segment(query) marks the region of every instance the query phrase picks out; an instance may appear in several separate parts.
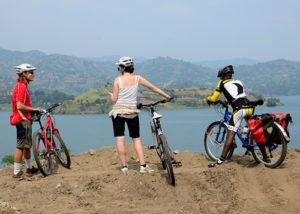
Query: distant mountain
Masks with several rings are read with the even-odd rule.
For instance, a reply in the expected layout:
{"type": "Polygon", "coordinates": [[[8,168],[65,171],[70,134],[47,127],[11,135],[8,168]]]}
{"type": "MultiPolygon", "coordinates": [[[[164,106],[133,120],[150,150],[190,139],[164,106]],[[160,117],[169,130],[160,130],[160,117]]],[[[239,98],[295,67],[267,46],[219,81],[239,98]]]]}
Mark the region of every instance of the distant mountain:
{"type": "Polygon", "coordinates": [[[237,59],[219,60],[209,60],[205,61],[193,62],[195,64],[207,67],[219,69],[223,67],[225,66],[223,65],[236,65],[234,66],[243,65],[253,65],[259,63],[259,61],[251,59],[243,58],[235,58],[237,59]]]}
{"type": "MultiPolygon", "coordinates": [[[[87,57],[83,58],[91,61],[100,62],[110,62],[114,63],[118,61],[118,59],[122,57],[121,55],[108,55],[110,56],[96,57],[87,57]]],[[[134,61],[140,63],[145,61],[149,59],[148,58],[142,57],[134,57],[134,61]]]]}
{"type": "MultiPolygon", "coordinates": [[[[139,58],[136,60],[135,70],[136,74],[140,74],[156,85],[163,88],[171,89],[178,88],[205,87],[215,88],[218,80],[217,75],[218,69],[229,64],[233,64],[235,71],[234,77],[240,79],[244,82],[246,88],[252,92],[261,94],[265,96],[296,95],[300,95],[300,85],[298,82],[300,79],[300,63],[282,59],[268,62],[242,65],[226,62],[220,62],[218,68],[212,68],[197,64],[167,57],[159,57],[152,59],[139,58]]],[[[35,51],[23,52],[0,49],[0,98],[9,95],[16,78],[14,66],[23,63],[28,63],[32,64],[38,68],[34,81],[30,85],[31,90],[53,91],[56,90],[71,95],[78,95],[95,88],[98,88],[112,82],[119,73],[115,64],[120,56],[98,59],[85,59],[77,57],[55,54],[48,55],[39,51],[35,51]]]]}
{"type": "Polygon", "coordinates": [[[277,60],[263,63],[259,63],[251,66],[237,66],[236,69],[237,71],[235,77],[236,78],[244,80],[244,84],[254,92],[257,92],[265,96],[269,96],[300,95],[300,86],[299,82],[300,78],[300,63],[283,59],[279,59],[277,60]]]}

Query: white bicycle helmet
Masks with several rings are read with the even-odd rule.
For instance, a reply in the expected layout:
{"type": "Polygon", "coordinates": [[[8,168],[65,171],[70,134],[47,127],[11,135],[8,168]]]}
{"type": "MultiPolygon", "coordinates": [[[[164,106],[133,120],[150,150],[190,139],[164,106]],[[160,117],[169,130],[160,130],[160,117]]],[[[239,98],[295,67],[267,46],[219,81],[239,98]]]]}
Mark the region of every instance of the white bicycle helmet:
{"type": "Polygon", "coordinates": [[[15,69],[17,74],[20,74],[27,71],[33,71],[37,69],[33,66],[29,64],[21,64],[15,67],[15,69]]]}
{"type": "Polygon", "coordinates": [[[134,62],[132,58],[130,57],[122,56],[124,57],[121,57],[117,63],[116,64],[116,65],[126,67],[133,66],[134,64],[134,62]]]}

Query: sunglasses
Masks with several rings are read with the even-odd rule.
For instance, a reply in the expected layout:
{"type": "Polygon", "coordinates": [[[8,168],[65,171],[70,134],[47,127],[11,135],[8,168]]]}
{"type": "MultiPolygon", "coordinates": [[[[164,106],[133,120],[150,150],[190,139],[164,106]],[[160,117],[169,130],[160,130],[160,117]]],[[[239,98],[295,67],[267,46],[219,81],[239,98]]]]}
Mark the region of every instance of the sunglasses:
{"type": "Polygon", "coordinates": [[[25,73],[29,73],[33,75],[34,75],[34,71],[28,71],[25,73]]]}

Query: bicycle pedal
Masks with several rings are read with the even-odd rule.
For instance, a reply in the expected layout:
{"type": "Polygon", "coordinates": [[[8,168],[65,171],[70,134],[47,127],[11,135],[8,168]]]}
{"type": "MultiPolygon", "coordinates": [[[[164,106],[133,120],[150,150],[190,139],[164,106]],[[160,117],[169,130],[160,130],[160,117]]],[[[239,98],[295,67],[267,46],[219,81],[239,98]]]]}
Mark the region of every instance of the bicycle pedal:
{"type": "Polygon", "coordinates": [[[249,155],[250,157],[251,153],[249,150],[248,150],[247,150],[244,155],[249,155]]]}
{"type": "Polygon", "coordinates": [[[173,161],[172,164],[173,165],[176,167],[181,167],[182,165],[183,164],[179,161],[173,161]]]}
{"type": "Polygon", "coordinates": [[[147,149],[151,150],[156,149],[156,146],[154,145],[152,145],[147,147],[149,148],[147,149]]]}

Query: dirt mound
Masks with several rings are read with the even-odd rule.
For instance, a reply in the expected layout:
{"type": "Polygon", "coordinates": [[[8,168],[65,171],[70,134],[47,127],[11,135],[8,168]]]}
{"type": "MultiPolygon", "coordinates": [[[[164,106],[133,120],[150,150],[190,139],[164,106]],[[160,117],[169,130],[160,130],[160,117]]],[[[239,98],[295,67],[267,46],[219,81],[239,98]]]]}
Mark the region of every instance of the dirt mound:
{"type": "Polygon", "coordinates": [[[72,156],[72,169],[68,170],[60,167],[58,173],[44,178],[41,174],[20,180],[12,178],[12,166],[0,170],[1,177],[0,182],[1,189],[0,198],[0,213],[50,213],[81,213],[210,213],[300,213],[300,204],[298,200],[300,196],[300,150],[289,150],[283,165],[277,169],[269,169],[261,165],[257,165],[251,156],[237,155],[233,156],[233,160],[223,165],[212,168],[207,167],[208,161],[204,155],[191,152],[181,152],[175,155],[175,159],[182,162],[182,167],[175,168],[176,186],[170,186],[167,182],[166,173],[162,168],[155,151],[145,149],[146,160],[155,171],[153,174],[139,174],[139,167],[132,144],[126,144],[129,163],[129,174],[122,174],[119,169],[119,163],[115,147],[108,147],[74,156],[72,156]]]}

